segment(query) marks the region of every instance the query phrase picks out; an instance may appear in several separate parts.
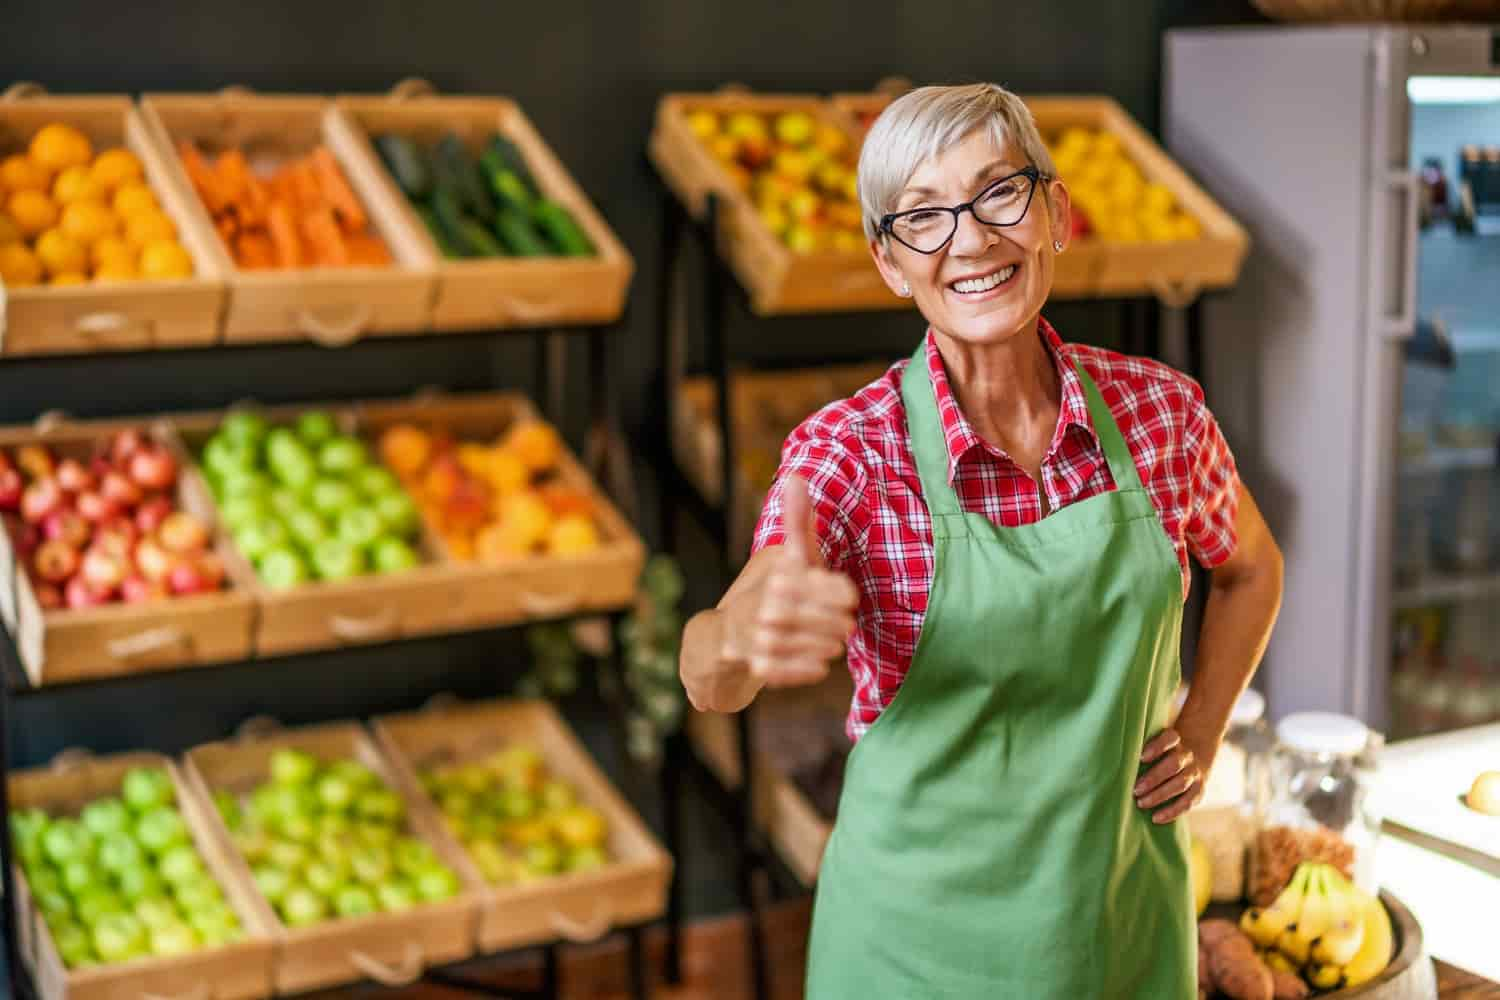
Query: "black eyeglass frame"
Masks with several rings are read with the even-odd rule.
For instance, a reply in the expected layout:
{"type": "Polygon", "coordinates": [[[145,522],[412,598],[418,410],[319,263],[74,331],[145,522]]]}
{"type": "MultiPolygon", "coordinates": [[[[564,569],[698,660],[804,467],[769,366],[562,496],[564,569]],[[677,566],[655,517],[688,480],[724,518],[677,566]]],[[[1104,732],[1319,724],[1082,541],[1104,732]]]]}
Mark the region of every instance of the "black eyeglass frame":
{"type": "Polygon", "coordinates": [[[929,255],[939,252],[950,242],[957,231],[960,214],[967,210],[983,225],[1006,228],[1020,224],[1025,218],[1040,182],[1047,179],[1033,164],[1016,172],[995,180],[969,201],[956,206],[925,206],[885,215],[879,220],[878,231],[917,253],[929,255]],[[895,233],[893,227],[897,220],[917,212],[944,211],[952,214],[953,224],[949,234],[938,246],[930,250],[923,250],[908,243],[895,233]],[[1000,185],[1023,176],[1031,182],[1026,202],[1021,212],[1012,223],[993,223],[980,218],[974,211],[973,206],[1000,185]]]}

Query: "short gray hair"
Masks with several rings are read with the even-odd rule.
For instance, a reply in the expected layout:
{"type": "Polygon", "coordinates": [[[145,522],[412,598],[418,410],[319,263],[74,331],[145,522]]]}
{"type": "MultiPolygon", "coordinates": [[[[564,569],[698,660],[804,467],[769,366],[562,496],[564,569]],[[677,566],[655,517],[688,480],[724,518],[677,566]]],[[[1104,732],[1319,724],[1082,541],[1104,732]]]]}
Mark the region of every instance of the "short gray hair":
{"type": "Polygon", "coordinates": [[[981,83],[955,86],[927,86],[910,91],[889,104],[872,125],[865,138],[858,165],[858,190],[867,238],[877,239],[879,219],[893,210],[903,189],[921,164],[965,139],[974,130],[985,126],[999,149],[1008,145],[1047,177],[1056,177],[1055,167],[1030,111],[1020,97],[995,83],[981,83]]]}

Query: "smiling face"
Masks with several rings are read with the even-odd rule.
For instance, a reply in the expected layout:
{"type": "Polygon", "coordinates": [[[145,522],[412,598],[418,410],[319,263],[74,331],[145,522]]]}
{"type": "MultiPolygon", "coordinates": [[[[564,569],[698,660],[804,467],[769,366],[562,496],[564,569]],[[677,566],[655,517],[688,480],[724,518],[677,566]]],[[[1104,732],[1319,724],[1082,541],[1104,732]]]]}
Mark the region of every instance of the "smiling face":
{"type": "MultiPolygon", "coordinates": [[[[1056,241],[1067,241],[1069,201],[1061,181],[1042,179],[1023,218],[1016,226],[998,227],[978,222],[971,211],[962,212],[953,238],[938,252],[924,255],[890,238],[877,239],[870,245],[882,275],[893,291],[899,292],[906,283],[921,313],[938,332],[971,344],[996,344],[1034,327],[1052,284],[1056,241]]],[[[904,211],[926,206],[947,207],[970,201],[993,183],[1029,166],[1013,149],[997,147],[988,129],[980,128],[935,157],[922,162],[909,179],[892,211],[904,211]]]]}

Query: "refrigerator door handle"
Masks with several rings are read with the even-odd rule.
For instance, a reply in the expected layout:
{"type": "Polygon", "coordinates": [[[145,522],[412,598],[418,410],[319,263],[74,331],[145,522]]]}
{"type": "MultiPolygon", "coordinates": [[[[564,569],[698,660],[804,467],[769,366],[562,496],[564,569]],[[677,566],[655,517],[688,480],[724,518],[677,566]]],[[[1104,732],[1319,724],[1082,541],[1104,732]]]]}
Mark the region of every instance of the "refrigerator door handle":
{"type": "Polygon", "coordinates": [[[1393,169],[1387,177],[1387,194],[1399,194],[1404,198],[1401,234],[1400,299],[1399,306],[1394,313],[1387,313],[1384,318],[1384,333],[1387,338],[1395,340],[1408,340],[1414,335],[1416,326],[1420,205],[1419,176],[1411,170],[1393,169]]]}

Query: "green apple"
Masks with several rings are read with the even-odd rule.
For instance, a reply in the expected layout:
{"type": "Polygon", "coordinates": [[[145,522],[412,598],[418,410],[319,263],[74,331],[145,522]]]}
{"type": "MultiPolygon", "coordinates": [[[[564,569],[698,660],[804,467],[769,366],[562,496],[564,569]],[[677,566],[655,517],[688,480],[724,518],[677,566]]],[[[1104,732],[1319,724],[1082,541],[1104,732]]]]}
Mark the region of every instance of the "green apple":
{"type": "Polygon", "coordinates": [[[354,547],[339,539],[329,538],[315,546],[312,551],[312,560],[314,568],[321,579],[328,580],[338,580],[351,578],[362,574],[366,568],[364,555],[360,549],[354,547]]]}
{"type": "Polygon", "coordinates": [[[100,884],[94,865],[88,861],[80,859],[74,859],[60,867],[60,880],[64,890],[76,899],[83,895],[100,884]]]}
{"type": "Polygon", "coordinates": [[[355,797],[356,789],[350,782],[336,774],[330,772],[322,775],[317,781],[316,790],[321,807],[331,812],[340,813],[349,808],[355,797]]]}
{"type": "Polygon", "coordinates": [[[310,783],[318,771],[319,765],[317,758],[311,753],[291,748],[281,748],[274,751],[270,758],[269,768],[271,779],[275,784],[285,786],[304,785],[310,783]]]}
{"type": "Polygon", "coordinates": [[[202,461],[206,471],[213,477],[223,480],[227,476],[237,472],[249,471],[254,468],[256,461],[256,453],[254,448],[240,445],[223,435],[216,435],[205,444],[202,456],[202,461]]]}
{"type": "Polygon", "coordinates": [[[26,877],[33,894],[50,891],[64,892],[61,878],[57,870],[44,863],[41,867],[26,870],[26,877]]]}
{"type": "Polygon", "coordinates": [[[123,801],[115,798],[106,798],[89,803],[81,810],[80,819],[84,826],[97,838],[125,831],[130,827],[130,813],[123,801]]]}
{"type": "Polygon", "coordinates": [[[109,963],[125,961],[143,954],[147,945],[147,930],[135,916],[121,912],[103,915],[93,927],[93,940],[94,950],[102,961],[109,963]]]}
{"type": "Polygon", "coordinates": [[[376,571],[380,573],[400,572],[414,568],[420,563],[419,557],[414,549],[404,541],[391,537],[384,537],[375,541],[372,547],[372,562],[376,571]]]}
{"type": "Polygon", "coordinates": [[[376,884],[388,878],[392,870],[390,853],[383,849],[370,846],[366,846],[351,851],[349,857],[350,868],[355,879],[366,884],[376,884]]]}
{"type": "Polygon", "coordinates": [[[170,776],[164,769],[143,767],[130,770],[123,779],[122,792],[125,803],[138,815],[158,807],[174,804],[175,792],[170,776]]]}
{"type": "Polygon", "coordinates": [[[332,763],[328,769],[329,773],[333,774],[347,781],[357,789],[361,789],[381,786],[381,780],[371,769],[357,761],[350,759],[342,759],[332,763]]]}
{"type": "Polygon", "coordinates": [[[158,861],[158,871],[163,879],[174,886],[206,875],[207,871],[195,848],[191,844],[183,843],[175,846],[162,853],[158,861]]]}
{"type": "Polygon", "coordinates": [[[274,905],[282,900],[293,883],[292,877],[286,870],[271,863],[255,866],[252,870],[252,876],[259,891],[266,900],[274,905]]]}
{"type": "Polygon", "coordinates": [[[75,900],[73,908],[80,922],[92,928],[107,914],[126,912],[125,903],[111,890],[97,887],[75,900]]]}
{"type": "Polygon", "coordinates": [[[365,446],[356,438],[345,435],[338,435],[321,444],[318,450],[317,459],[320,471],[328,475],[342,475],[350,473],[366,464],[367,456],[365,446]]]}
{"type": "Polygon", "coordinates": [[[502,820],[493,814],[485,813],[477,813],[470,816],[467,822],[467,833],[470,838],[480,838],[496,836],[500,832],[502,820]]]}
{"type": "Polygon", "coordinates": [[[327,905],[322,897],[306,886],[297,885],[290,888],[282,899],[278,909],[283,920],[289,927],[301,927],[316,923],[324,919],[328,913],[327,905]]]}
{"type": "Polygon", "coordinates": [[[180,882],[175,886],[174,897],[181,911],[187,914],[197,912],[208,906],[222,902],[223,898],[222,892],[213,878],[205,873],[202,877],[180,882]]]}
{"type": "Polygon", "coordinates": [[[534,874],[542,875],[556,873],[561,869],[563,859],[561,849],[554,843],[547,840],[529,845],[525,848],[523,857],[527,869],[534,874]]]}
{"type": "Polygon", "coordinates": [[[187,828],[180,814],[172,806],[159,806],[141,815],[135,827],[136,838],[145,849],[155,857],[178,845],[187,843],[189,839],[187,828]]]}
{"type": "Polygon", "coordinates": [[[406,493],[388,493],[374,499],[373,504],[375,511],[390,533],[403,538],[413,537],[419,529],[420,513],[414,501],[406,493]]]}
{"type": "Polygon", "coordinates": [[[423,841],[410,837],[402,837],[393,845],[392,858],[397,869],[404,875],[410,875],[438,861],[435,852],[430,845],[423,841]]]}
{"type": "Polygon", "coordinates": [[[235,529],[233,535],[236,546],[248,559],[258,560],[272,550],[287,545],[290,539],[286,526],[279,520],[271,517],[264,517],[258,520],[244,524],[235,529]]]}
{"type": "Polygon", "coordinates": [[[543,784],[538,795],[541,807],[544,811],[553,812],[569,808],[577,804],[577,794],[573,786],[564,781],[557,779],[550,779],[543,784]]]}
{"type": "Polygon", "coordinates": [[[285,518],[290,511],[301,508],[304,502],[301,496],[298,492],[286,487],[276,487],[271,490],[267,497],[268,506],[273,513],[280,517],[285,518]]]}
{"type": "Polygon", "coordinates": [[[254,451],[266,437],[268,430],[267,422],[264,416],[258,412],[247,409],[236,409],[226,414],[220,425],[217,435],[239,447],[254,451]]]}
{"type": "Polygon", "coordinates": [[[319,836],[319,844],[323,844],[323,839],[329,837],[340,838],[351,833],[353,829],[352,821],[345,813],[324,812],[317,820],[319,836]]]}
{"type": "Polygon", "coordinates": [[[175,923],[163,927],[151,929],[149,937],[149,945],[151,953],[158,956],[177,956],[196,951],[201,945],[197,932],[189,925],[182,923],[175,923]]]}
{"type": "Polygon", "coordinates": [[[311,448],[318,447],[336,436],[338,431],[336,423],[331,414],[323,410],[310,410],[299,415],[296,424],[296,431],[300,439],[311,448]]]}
{"type": "Polygon", "coordinates": [[[268,862],[289,872],[299,871],[313,856],[307,846],[298,842],[281,839],[272,842],[267,854],[268,862]]]}
{"type": "Polygon", "coordinates": [[[52,822],[42,836],[42,844],[45,856],[53,864],[60,867],[74,860],[92,860],[95,850],[95,842],[91,833],[76,820],[65,818],[52,822]]]}
{"type": "Polygon", "coordinates": [[[30,842],[39,842],[50,821],[46,813],[39,809],[23,809],[10,814],[10,826],[13,842],[17,845],[30,842]]]}
{"type": "Polygon", "coordinates": [[[387,912],[397,912],[408,909],[417,904],[416,890],[405,880],[392,880],[380,883],[375,890],[376,898],[381,909],[387,912]]]}
{"type": "Polygon", "coordinates": [[[217,495],[222,503],[238,500],[266,500],[272,487],[271,481],[262,473],[252,470],[234,470],[221,477],[217,495]]]}
{"type": "Polygon", "coordinates": [[[213,792],[213,800],[216,810],[227,829],[233,833],[241,828],[244,818],[238,801],[234,794],[224,789],[218,789],[213,792]]]}
{"type": "Polygon", "coordinates": [[[188,922],[199,934],[205,945],[211,946],[224,943],[230,940],[230,933],[239,927],[238,919],[228,904],[220,900],[195,909],[188,913],[188,922]]]}
{"type": "Polygon", "coordinates": [[[153,870],[143,864],[121,870],[116,873],[116,885],[123,900],[132,905],[145,898],[162,895],[166,889],[161,877],[153,870]]]}
{"type": "Polygon", "coordinates": [[[466,791],[458,788],[450,788],[441,794],[439,805],[441,812],[450,817],[463,818],[472,815],[476,810],[476,803],[474,797],[466,791]]]}
{"type": "Polygon", "coordinates": [[[279,428],[271,432],[266,445],[266,461],[269,468],[282,485],[299,492],[304,491],[317,475],[317,464],[312,452],[298,440],[293,432],[284,428],[279,428]]]}
{"type": "Polygon", "coordinates": [[[260,579],[272,590],[285,590],[306,582],[310,577],[308,566],[300,555],[292,548],[283,546],[274,548],[266,552],[256,564],[260,579]]]}
{"type": "Polygon", "coordinates": [[[450,898],[459,892],[460,884],[457,875],[451,870],[439,864],[435,864],[424,869],[415,875],[415,884],[418,895],[423,901],[436,902],[450,898]]]}
{"type": "Polygon", "coordinates": [[[25,871],[29,873],[38,868],[45,868],[48,864],[41,839],[32,839],[15,845],[17,858],[25,871]]]}
{"type": "Polygon", "coordinates": [[[298,437],[292,428],[284,427],[277,427],[270,430],[265,439],[265,455],[267,464],[272,467],[297,458],[313,459],[313,454],[298,437]]]}
{"type": "Polygon", "coordinates": [[[166,926],[178,922],[180,918],[177,908],[171,900],[163,896],[140,899],[133,905],[132,911],[141,924],[148,928],[166,926]]]}
{"type": "Polygon", "coordinates": [[[338,537],[351,546],[362,549],[368,547],[378,539],[384,530],[384,525],[378,514],[370,507],[358,506],[344,510],[337,515],[336,524],[338,537]]]}
{"type": "Polygon", "coordinates": [[[351,474],[350,480],[357,490],[372,500],[388,494],[401,494],[402,489],[399,481],[390,470],[380,466],[367,466],[351,474]]]}
{"type": "Polygon", "coordinates": [[[72,901],[60,886],[39,891],[34,889],[32,893],[33,900],[38,909],[48,921],[72,917],[76,911],[72,901]]]}
{"type": "Polygon", "coordinates": [[[491,884],[504,884],[514,880],[514,863],[509,855],[493,840],[477,839],[468,844],[469,855],[486,881],[491,884]]]}
{"type": "Polygon", "coordinates": [[[377,788],[364,791],[359,795],[355,805],[355,813],[365,821],[395,825],[399,823],[405,818],[405,805],[399,794],[387,788],[377,788]]]}
{"type": "Polygon", "coordinates": [[[236,532],[252,524],[270,519],[273,515],[266,495],[255,494],[228,497],[220,504],[221,519],[232,532],[236,532]]]}
{"type": "Polygon", "coordinates": [[[300,812],[285,816],[280,821],[278,827],[280,833],[283,838],[302,844],[310,844],[317,835],[318,831],[317,821],[311,816],[300,812]]]}
{"type": "Polygon", "coordinates": [[[350,509],[360,502],[360,498],[352,486],[340,479],[328,478],[319,478],[312,485],[308,496],[314,509],[320,514],[326,517],[335,517],[344,510],[350,509]]]}
{"type": "Polygon", "coordinates": [[[243,826],[232,834],[234,844],[244,858],[252,864],[263,859],[268,851],[270,842],[270,834],[258,824],[251,826],[243,826]]]}
{"type": "Polygon", "coordinates": [[[563,863],[564,869],[570,872],[592,870],[604,867],[609,860],[603,848],[597,845],[588,845],[571,849],[567,854],[563,863]]]}
{"type": "Polygon", "coordinates": [[[337,892],[334,898],[334,908],[341,917],[352,917],[366,915],[377,912],[378,906],[374,895],[371,890],[362,886],[346,886],[337,892]]]}
{"type": "Polygon", "coordinates": [[[84,964],[94,957],[92,937],[84,927],[72,921],[62,921],[55,925],[48,926],[58,953],[67,968],[76,968],[84,964]]]}
{"type": "Polygon", "coordinates": [[[324,898],[332,898],[344,884],[348,874],[333,862],[321,858],[308,863],[302,874],[308,886],[324,898]]]}
{"type": "Polygon", "coordinates": [[[354,832],[359,842],[367,846],[376,847],[388,850],[392,847],[397,837],[397,829],[393,826],[377,822],[360,822],[354,832]]]}
{"type": "Polygon", "coordinates": [[[537,812],[537,798],[523,789],[514,787],[506,787],[501,790],[497,798],[499,812],[505,819],[520,821],[531,817],[537,812]]]}
{"type": "Polygon", "coordinates": [[[329,536],[329,529],[323,518],[314,509],[300,504],[283,515],[283,520],[292,539],[303,548],[310,548],[329,536]]]}
{"type": "MultiPolygon", "coordinates": [[[[252,793],[251,806],[257,822],[269,829],[276,830],[288,816],[309,816],[317,811],[317,800],[309,785],[291,782],[297,779],[291,779],[286,783],[270,782],[259,787],[252,793]]],[[[282,761],[287,769],[284,774],[289,776],[295,773],[291,769],[294,765],[295,758],[286,758],[282,761]]]]}

